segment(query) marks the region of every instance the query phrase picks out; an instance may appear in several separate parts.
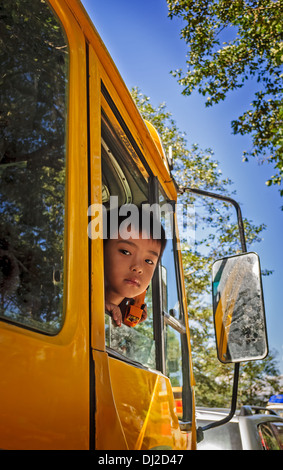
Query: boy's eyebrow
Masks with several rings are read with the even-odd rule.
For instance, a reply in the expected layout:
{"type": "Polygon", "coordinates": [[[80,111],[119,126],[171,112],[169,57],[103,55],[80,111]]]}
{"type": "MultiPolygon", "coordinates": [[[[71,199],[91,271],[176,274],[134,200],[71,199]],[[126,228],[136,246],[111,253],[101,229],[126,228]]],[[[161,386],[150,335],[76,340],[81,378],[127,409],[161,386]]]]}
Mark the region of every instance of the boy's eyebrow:
{"type": "Polygon", "coordinates": [[[148,252],[156,256],[157,257],[159,257],[159,254],[156,252],[152,250],[148,250],[148,252]]]}
{"type": "MultiPolygon", "coordinates": [[[[135,247],[137,247],[137,244],[128,240],[118,240],[117,243],[125,243],[135,247]]],[[[159,254],[153,250],[148,250],[148,253],[150,253],[154,255],[158,258],[159,256],[159,254]]]]}

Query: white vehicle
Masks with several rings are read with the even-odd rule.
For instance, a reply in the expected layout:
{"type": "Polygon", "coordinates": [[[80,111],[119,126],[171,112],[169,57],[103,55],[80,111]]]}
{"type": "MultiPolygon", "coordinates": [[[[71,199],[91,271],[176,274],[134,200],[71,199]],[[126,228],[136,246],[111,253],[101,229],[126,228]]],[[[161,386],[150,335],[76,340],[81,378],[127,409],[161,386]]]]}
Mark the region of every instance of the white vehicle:
{"type": "MultiPolygon", "coordinates": [[[[236,412],[229,422],[213,429],[207,429],[203,434],[203,439],[198,445],[198,450],[283,450],[283,419],[272,410],[267,413],[265,408],[253,406],[242,406],[242,408],[236,412]]],[[[201,408],[196,407],[197,426],[204,427],[210,423],[222,420],[227,413],[226,409],[201,408]]]]}

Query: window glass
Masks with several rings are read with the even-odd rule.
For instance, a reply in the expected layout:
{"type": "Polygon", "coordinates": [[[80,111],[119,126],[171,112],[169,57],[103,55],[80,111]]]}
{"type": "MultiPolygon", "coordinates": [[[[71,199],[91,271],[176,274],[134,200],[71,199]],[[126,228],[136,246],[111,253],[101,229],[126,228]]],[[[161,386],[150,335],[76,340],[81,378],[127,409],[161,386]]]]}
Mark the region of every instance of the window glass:
{"type": "Polygon", "coordinates": [[[10,321],[51,334],[57,333],[62,326],[63,306],[64,215],[65,176],[66,87],[68,68],[68,47],[61,25],[46,1],[21,0],[21,1],[2,0],[1,11],[1,76],[0,80],[1,94],[0,185],[0,316],[2,320],[10,321]]]}
{"type": "MultiPolygon", "coordinates": [[[[186,335],[173,327],[167,323],[169,321],[168,317],[164,317],[165,321],[164,337],[165,347],[165,373],[170,379],[174,396],[176,412],[179,418],[183,418],[183,402],[184,368],[188,363],[185,351],[186,341],[186,335]]],[[[167,272],[171,272],[171,279],[167,278],[166,290],[167,294],[165,306],[166,304],[168,306],[170,320],[179,319],[180,307],[175,279],[172,279],[172,272],[175,274],[172,267],[173,257],[173,253],[170,249],[170,240],[167,240],[168,245],[167,245],[162,262],[162,270],[167,267],[167,272]],[[171,264],[171,269],[170,266],[170,258],[172,255],[171,264]]],[[[163,310],[164,314],[168,313],[163,310]]]]}
{"type": "Polygon", "coordinates": [[[107,313],[105,316],[106,334],[106,345],[113,350],[131,360],[142,364],[147,367],[152,368],[156,368],[155,355],[155,343],[153,333],[153,318],[151,285],[145,298],[145,302],[147,306],[148,317],[145,321],[133,327],[122,324],[122,326],[118,328],[107,313]]]}
{"type": "MultiPolygon", "coordinates": [[[[167,239],[166,247],[163,254],[162,259],[161,275],[162,283],[163,310],[172,317],[182,321],[182,313],[180,303],[177,281],[177,273],[175,267],[175,256],[174,252],[173,239],[169,237],[171,237],[171,233],[172,227],[170,227],[170,233],[167,239]]],[[[168,228],[164,221],[164,225],[167,235],[168,233],[168,228]]]]}
{"type": "Polygon", "coordinates": [[[280,423],[265,423],[258,425],[258,429],[263,447],[266,450],[283,450],[283,425],[280,423]]]}
{"type": "Polygon", "coordinates": [[[176,331],[168,325],[166,325],[165,330],[165,345],[166,367],[166,374],[170,379],[174,396],[176,412],[179,418],[183,418],[183,393],[182,395],[183,387],[183,377],[181,339],[181,334],[176,331]]]}
{"type": "MultiPolygon", "coordinates": [[[[139,206],[144,203],[148,203],[149,184],[145,177],[140,172],[134,160],[137,156],[133,156],[134,150],[121,128],[114,129],[114,126],[109,121],[103,111],[102,114],[102,180],[103,184],[102,193],[102,202],[107,210],[111,209],[111,205],[113,202],[113,196],[117,198],[118,211],[123,204],[132,204],[139,206]]],[[[113,321],[110,315],[106,312],[105,317],[105,327],[106,345],[111,353],[140,363],[147,367],[156,368],[155,346],[153,327],[152,290],[151,283],[147,290],[145,301],[147,308],[147,319],[133,327],[122,324],[119,328],[113,321]]]]}
{"type": "Polygon", "coordinates": [[[282,449],[283,451],[283,423],[275,422],[271,424],[273,425],[272,426],[275,434],[281,451],[282,449]]]}
{"type": "Polygon", "coordinates": [[[181,301],[181,292],[178,283],[179,272],[177,258],[177,253],[174,247],[176,245],[174,237],[174,209],[161,192],[160,194],[161,218],[166,232],[167,242],[162,258],[161,263],[162,305],[164,320],[165,371],[166,374],[170,379],[173,391],[177,416],[184,419],[189,420],[189,416],[191,411],[190,405],[187,401],[190,396],[187,343],[186,331],[184,323],[182,306],[181,301]]]}

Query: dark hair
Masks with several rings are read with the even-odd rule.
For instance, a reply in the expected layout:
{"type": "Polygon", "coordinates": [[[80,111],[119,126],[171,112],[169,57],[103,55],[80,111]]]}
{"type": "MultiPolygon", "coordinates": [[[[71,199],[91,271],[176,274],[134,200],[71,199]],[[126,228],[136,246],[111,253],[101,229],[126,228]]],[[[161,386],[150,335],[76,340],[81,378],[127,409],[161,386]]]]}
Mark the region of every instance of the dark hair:
{"type": "Polygon", "coordinates": [[[121,225],[125,222],[125,227],[127,227],[127,231],[130,232],[135,228],[139,234],[142,233],[143,238],[155,240],[160,243],[161,246],[159,258],[160,259],[163,253],[167,243],[165,231],[157,215],[145,205],[140,206],[136,206],[132,204],[125,204],[119,208],[106,211],[102,214],[104,215],[103,224],[104,244],[111,239],[117,239],[120,232],[121,225]]]}

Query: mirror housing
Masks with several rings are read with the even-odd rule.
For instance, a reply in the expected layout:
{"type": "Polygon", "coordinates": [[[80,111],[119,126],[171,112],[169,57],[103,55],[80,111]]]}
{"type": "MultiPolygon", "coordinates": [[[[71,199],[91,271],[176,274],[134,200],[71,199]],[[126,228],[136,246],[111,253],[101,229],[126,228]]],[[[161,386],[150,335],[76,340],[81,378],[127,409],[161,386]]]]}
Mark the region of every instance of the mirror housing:
{"type": "Polygon", "coordinates": [[[212,270],[212,282],[213,310],[216,339],[218,358],[222,363],[235,363],[245,361],[257,360],[265,358],[268,352],[265,315],[261,277],[260,263],[257,253],[245,253],[225,258],[215,261],[212,270]]]}

